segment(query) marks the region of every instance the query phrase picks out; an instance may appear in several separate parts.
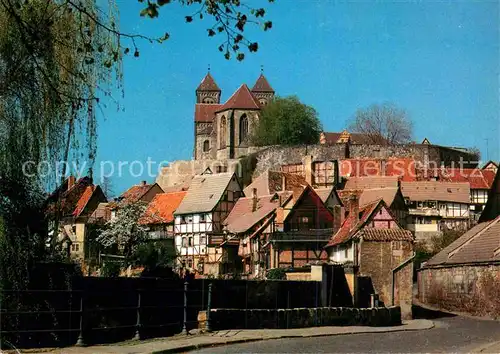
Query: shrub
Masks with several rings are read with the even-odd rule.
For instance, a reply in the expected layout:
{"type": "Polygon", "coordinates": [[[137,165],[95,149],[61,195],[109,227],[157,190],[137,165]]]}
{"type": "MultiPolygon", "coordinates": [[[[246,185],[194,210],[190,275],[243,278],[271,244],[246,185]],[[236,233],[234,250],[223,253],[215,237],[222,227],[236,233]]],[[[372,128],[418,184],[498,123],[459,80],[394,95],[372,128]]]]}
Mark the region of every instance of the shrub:
{"type": "Polygon", "coordinates": [[[282,280],[286,279],[286,270],[283,268],[274,268],[269,270],[266,277],[270,280],[282,280]]]}
{"type": "Polygon", "coordinates": [[[121,264],[120,262],[106,261],[106,263],[105,261],[101,270],[101,275],[104,277],[118,277],[120,274],[121,268],[121,264]]]}

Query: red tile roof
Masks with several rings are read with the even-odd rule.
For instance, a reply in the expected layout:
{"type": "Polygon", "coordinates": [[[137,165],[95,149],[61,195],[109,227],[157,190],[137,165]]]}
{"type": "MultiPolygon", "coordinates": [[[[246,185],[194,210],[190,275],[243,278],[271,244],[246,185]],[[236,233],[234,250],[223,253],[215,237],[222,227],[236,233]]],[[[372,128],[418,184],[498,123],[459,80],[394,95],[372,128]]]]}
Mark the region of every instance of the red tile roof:
{"type": "Polygon", "coordinates": [[[73,216],[73,215],[82,196],[86,191],[88,186],[93,186],[92,181],[89,177],[85,177],[79,178],[68,190],[68,185],[72,177],[70,176],[46,199],[46,209],[47,213],[51,214],[55,212],[56,206],[57,204],[60,208],[61,216],[73,216]]]}
{"type": "Polygon", "coordinates": [[[411,232],[412,231],[397,228],[387,229],[376,228],[370,227],[366,227],[359,232],[356,236],[357,238],[361,238],[368,241],[411,241],[415,240],[411,232]]]}
{"type": "Polygon", "coordinates": [[[284,180],[284,190],[288,191],[292,191],[296,189],[304,189],[308,184],[304,177],[286,172],[265,170],[266,171],[252,181],[253,182],[244,189],[244,194],[248,197],[252,196],[253,188],[257,189],[257,195],[260,196],[271,195],[275,193],[283,191],[283,178],[284,180]]]}
{"type": "Polygon", "coordinates": [[[382,188],[387,188],[385,187],[394,188],[398,188],[398,180],[399,180],[398,176],[371,176],[369,177],[350,177],[345,184],[344,189],[359,189],[382,188]]]}
{"type": "Polygon", "coordinates": [[[96,186],[92,185],[91,186],[87,186],[77,203],[75,209],[72,214],[76,217],[80,216],[80,215],[91,198],[94,193],[95,189],[96,191],[96,186]]]}
{"type": "Polygon", "coordinates": [[[447,182],[454,182],[469,183],[471,189],[490,189],[493,183],[495,176],[495,171],[476,168],[448,168],[442,168],[430,170],[425,170],[419,171],[420,175],[420,179],[427,180],[432,178],[436,178],[440,181],[447,182]]]}
{"type": "Polygon", "coordinates": [[[155,183],[151,184],[145,184],[135,185],[131,187],[120,196],[120,202],[125,203],[134,203],[140,200],[155,184],[155,183]]]}
{"type": "Polygon", "coordinates": [[[438,181],[416,181],[414,182],[402,182],[401,189],[403,196],[411,201],[428,201],[426,200],[443,201],[470,204],[470,188],[469,183],[440,182],[438,181]]]}
{"type": "Polygon", "coordinates": [[[203,79],[197,89],[197,91],[221,91],[220,89],[213,78],[210,73],[207,73],[207,74],[203,79]]]}
{"type": "Polygon", "coordinates": [[[261,74],[257,80],[255,84],[252,89],[252,91],[257,92],[274,92],[274,91],[267,80],[263,74],[261,74]]]}
{"type": "Polygon", "coordinates": [[[161,193],[157,194],[153,199],[148,205],[146,210],[143,216],[139,221],[139,223],[144,224],[155,224],[172,223],[174,220],[174,213],[177,208],[185,196],[187,192],[182,190],[181,192],[161,193]]]}
{"type": "Polygon", "coordinates": [[[219,104],[196,104],[195,107],[195,122],[211,122],[213,121],[215,117],[215,113],[223,106],[219,104]]]}
{"type": "Polygon", "coordinates": [[[359,199],[359,203],[360,207],[370,204],[380,199],[381,199],[387,204],[385,205],[391,206],[399,192],[399,188],[371,188],[373,189],[351,190],[345,189],[339,192],[340,197],[344,205],[348,205],[348,200],[349,196],[353,193],[357,195],[359,199]]]}
{"type": "Polygon", "coordinates": [[[243,233],[247,231],[252,227],[267,217],[279,207],[279,198],[274,195],[260,196],[257,201],[257,207],[255,211],[252,211],[253,207],[253,197],[240,198],[237,202],[224,222],[227,230],[232,233],[243,233]]]}
{"type": "Polygon", "coordinates": [[[242,84],[238,89],[226,102],[223,106],[218,109],[218,112],[227,110],[232,109],[241,109],[258,110],[262,109],[257,99],[253,95],[246,84],[242,84]]]}
{"type": "Polygon", "coordinates": [[[342,225],[338,231],[333,236],[325,247],[326,248],[338,245],[346,242],[349,240],[365,225],[379,205],[386,205],[381,199],[377,201],[360,208],[360,216],[356,223],[356,215],[349,215],[344,221],[342,225]]]}

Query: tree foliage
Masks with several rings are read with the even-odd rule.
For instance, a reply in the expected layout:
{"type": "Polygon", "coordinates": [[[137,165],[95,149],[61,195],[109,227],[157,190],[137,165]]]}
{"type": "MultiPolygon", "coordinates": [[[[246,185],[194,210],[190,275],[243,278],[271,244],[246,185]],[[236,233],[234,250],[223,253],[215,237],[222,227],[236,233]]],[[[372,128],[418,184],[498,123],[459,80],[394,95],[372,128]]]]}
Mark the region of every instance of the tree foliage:
{"type": "Polygon", "coordinates": [[[96,241],[106,248],[112,248],[116,249],[125,256],[126,259],[129,260],[141,242],[145,241],[147,237],[147,228],[138,222],[140,217],[144,214],[146,207],[145,203],[137,202],[120,206],[116,213],[116,217],[115,217],[106,223],[105,227],[97,238],[96,241]]]}
{"type": "Polygon", "coordinates": [[[259,146],[272,145],[316,144],[319,140],[319,135],[322,130],[322,126],[318,118],[318,114],[314,108],[300,102],[298,98],[294,96],[288,97],[276,98],[263,108],[257,123],[255,130],[252,134],[252,143],[259,146]]]}
{"type": "Polygon", "coordinates": [[[368,136],[371,140],[373,144],[389,145],[410,143],[412,141],[413,129],[413,124],[405,110],[398,107],[390,103],[373,104],[368,107],[358,110],[349,125],[349,130],[356,133],[362,133],[368,136]]]}

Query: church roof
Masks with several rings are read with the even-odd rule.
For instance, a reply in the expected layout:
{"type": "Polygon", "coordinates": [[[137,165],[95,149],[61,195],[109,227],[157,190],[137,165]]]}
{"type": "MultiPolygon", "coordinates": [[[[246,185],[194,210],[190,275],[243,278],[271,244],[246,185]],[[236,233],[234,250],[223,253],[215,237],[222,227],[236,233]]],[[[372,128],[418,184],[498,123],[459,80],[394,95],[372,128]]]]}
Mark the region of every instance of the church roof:
{"type": "Polygon", "coordinates": [[[215,112],[219,111],[222,105],[218,104],[196,104],[195,107],[195,121],[198,122],[212,122],[215,116],[215,112]]]}
{"type": "Polygon", "coordinates": [[[263,74],[261,74],[257,80],[255,84],[252,89],[252,91],[257,92],[274,92],[273,88],[272,88],[267,80],[263,74]]]}
{"type": "Polygon", "coordinates": [[[217,110],[218,112],[223,111],[230,109],[243,109],[260,110],[260,105],[257,99],[253,95],[246,84],[242,84],[238,89],[226,102],[224,105],[217,110]]]}
{"type": "Polygon", "coordinates": [[[220,93],[221,89],[218,86],[213,78],[210,73],[207,73],[207,74],[203,79],[197,89],[197,91],[219,91],[220,93]]]}

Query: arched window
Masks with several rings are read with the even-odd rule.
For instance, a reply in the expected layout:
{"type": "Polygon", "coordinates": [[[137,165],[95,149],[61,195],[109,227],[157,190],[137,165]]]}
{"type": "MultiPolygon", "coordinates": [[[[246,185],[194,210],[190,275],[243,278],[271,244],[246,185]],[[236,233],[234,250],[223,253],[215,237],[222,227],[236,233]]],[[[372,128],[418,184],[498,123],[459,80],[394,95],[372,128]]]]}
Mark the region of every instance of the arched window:
{"type": "Polygon", "coordinates": [[[219,148],[221,149],[226,148],[227,130],[227,124],[225,116],[222,116],[220,126],[220,137],[219,135],[220,140],[220,144],[219,148]]]}
{"type": "Polygon", "coordinates": [[[209,140],[205,140],[203,143],[203,152],[208,152],[210,147],[210,145],[209,140]]]}
{"type": "Polygon", "coordinates": [[[259,102],[261,105],[262,106],[268,105],[266,104],[268,103],[266,99],[262,98],[258,100],[260,101],[259,102]]]}
{"type": "Polygon", "coordinates": [[[215,102],[215,100],[211,97],[205,97],[202,102],[202,103],[207,104],[214,104],[215,102]]]}
{"type": "Polygon", "coordinates": [[[239,143],[240,145],[245,142],[248,135],[248,119],[246,115],[247,114],[243,114],[240,119],[239,132],[239,143]]]}

